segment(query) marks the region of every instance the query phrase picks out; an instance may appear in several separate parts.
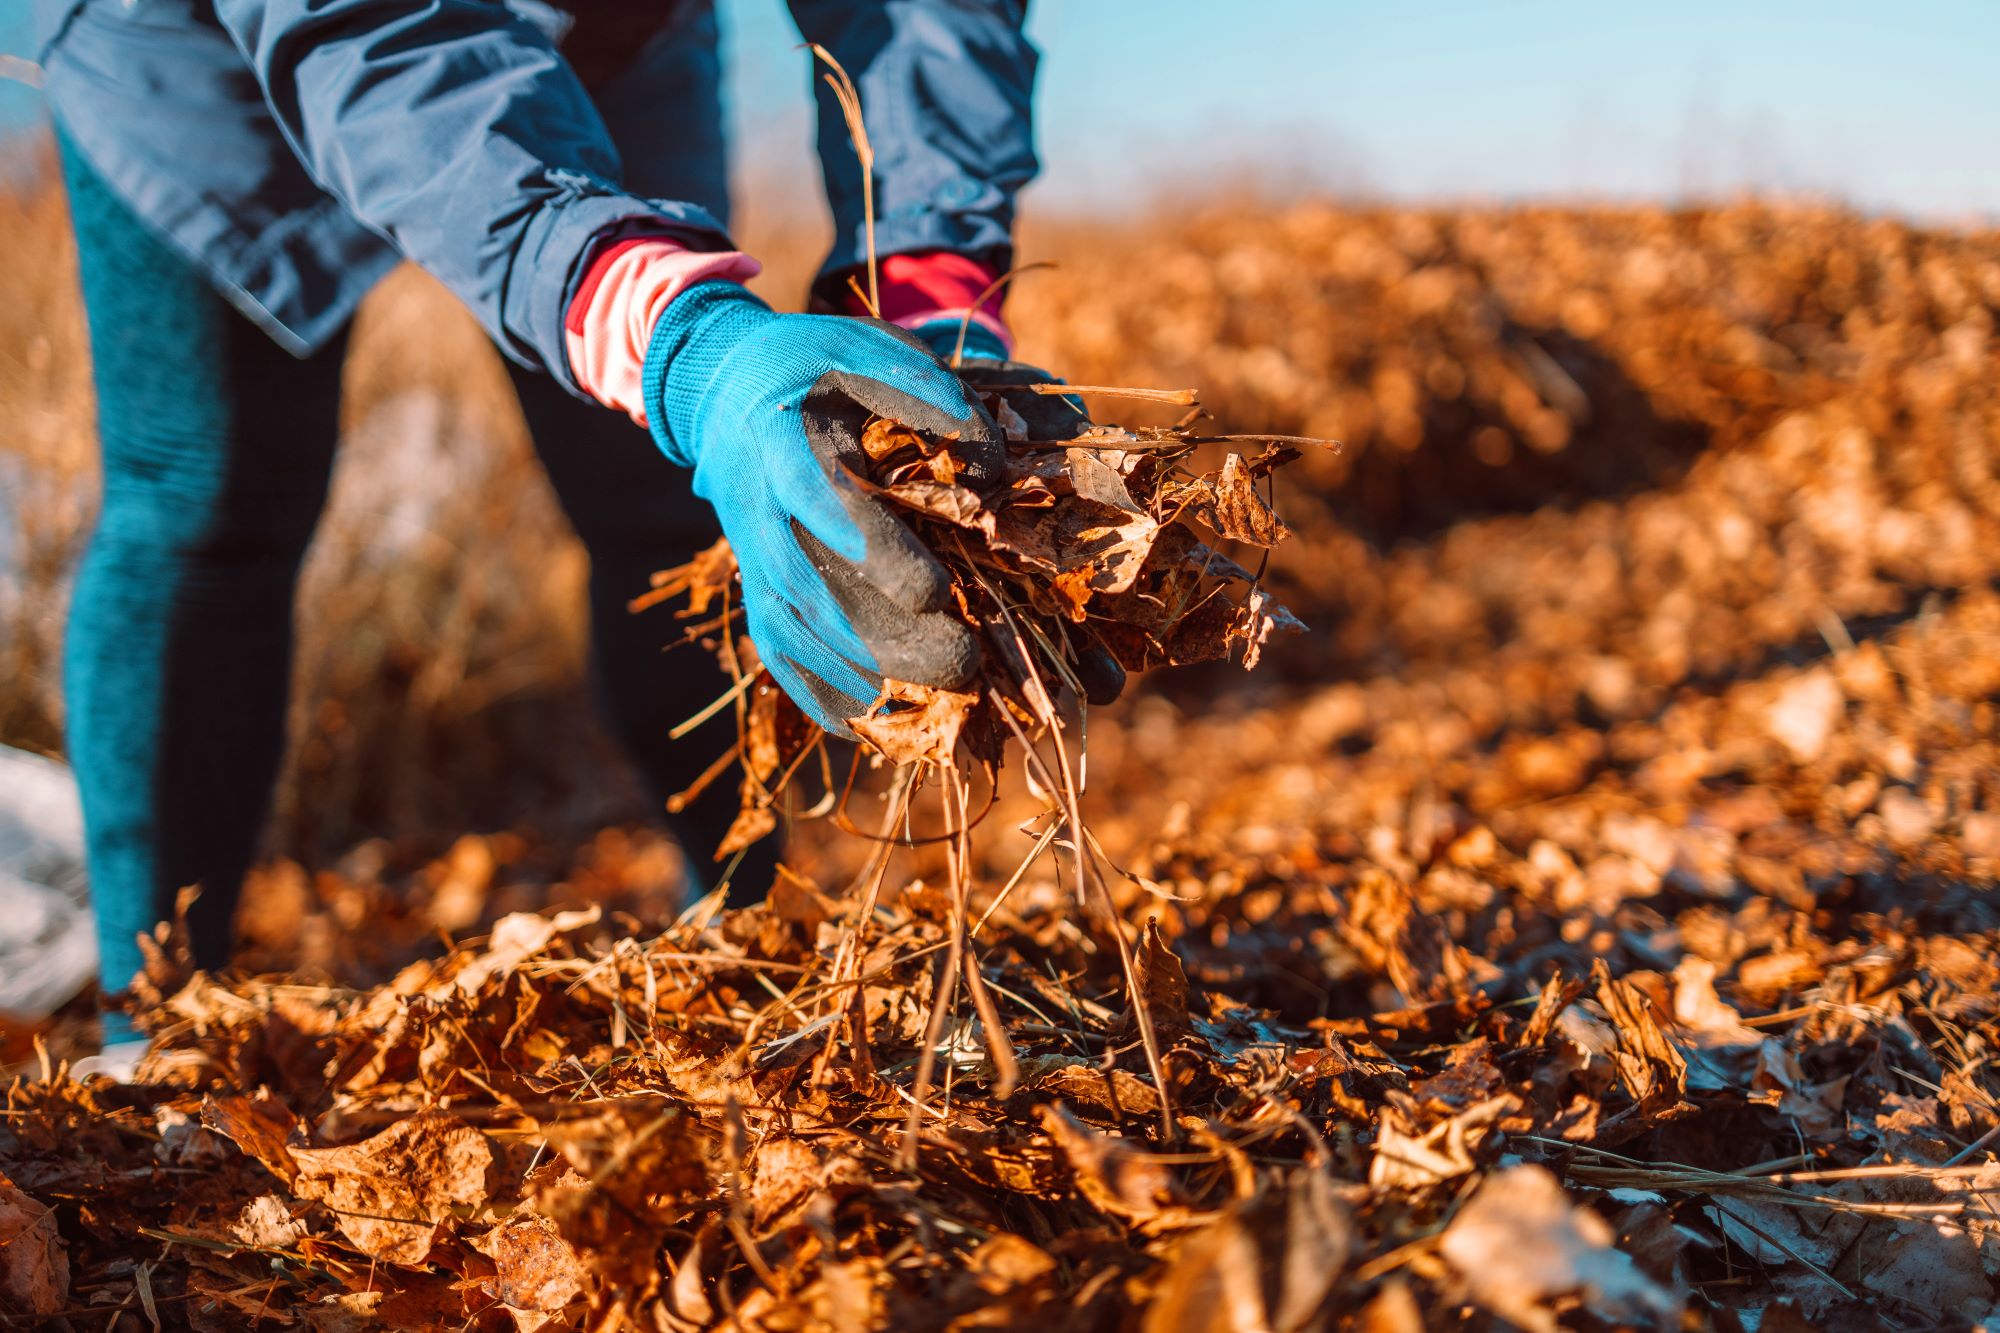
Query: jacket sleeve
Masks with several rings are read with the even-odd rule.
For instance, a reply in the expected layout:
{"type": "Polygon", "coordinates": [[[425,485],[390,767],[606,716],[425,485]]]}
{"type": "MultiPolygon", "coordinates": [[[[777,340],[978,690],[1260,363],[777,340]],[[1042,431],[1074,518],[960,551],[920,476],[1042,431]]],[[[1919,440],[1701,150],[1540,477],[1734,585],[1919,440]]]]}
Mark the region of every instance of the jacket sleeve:
{"type": "MultiPolygon", "coordinates": [[[[791,0],[790,9],[805,39],[828,49],[850,74],[860,91],[864,122],[875,153],[877,248],[882,254],[942,248],[968,255],[1002,272],[1009,267],[1016,195],[1037,172],[1030,102],[1038,54],[1023,33],[1026,0],[791,0]]],[[[860,170],[840,111],[815,60],[819,151],[836,237],[815,291],[824,300],[836,300],[843,272],[866,261],[866,241],[860,170]]]]}
{"type": "Polygon", "coordinates": [[[641,199],[619,188],[620,163],[608,132],[574,72],[540,31],[491,0],[216,0],[216,12],[255,70],[271,109],[298,155],[322,187],[462,298],[509,355],[525,364],[547,369],[575,391],[563,352],[563,315],[592,236],[619,223],[652,223],[698,248],[728,248],[720,223],[694,204],[641,199]]]}

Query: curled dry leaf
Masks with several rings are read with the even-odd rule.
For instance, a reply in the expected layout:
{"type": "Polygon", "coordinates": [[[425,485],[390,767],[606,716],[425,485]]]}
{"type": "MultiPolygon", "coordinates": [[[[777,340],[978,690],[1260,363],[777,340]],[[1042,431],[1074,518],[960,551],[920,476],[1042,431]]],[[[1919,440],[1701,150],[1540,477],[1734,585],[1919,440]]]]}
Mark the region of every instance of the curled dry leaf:
{"type": "Polygon", "coordinates": [[[1143,1004],[1154,1032],[1162,1042],[1170,1044],[1192,1032],[1188,983],[1182,963],[1165,937],[1156,919],[1147,920],[1135,953],[1136,992],[1127,998],[1126,1022],[1122,1030],[1129,1039],[1136,1039],[1139,1028],[1134,1010],[1136,1005],[1143,1004]]]}
{"type": "Polygon", "coordinates": [[[1474,1173],[1477,1168],[1476,1154],[1498,1120],[1520,1107],[1519,1099],[1505,1093],[1470,1106],[1417,1134],[1407,1127],[1406,1113],[1391,1105],[1383,1108],[1368,1176],[1369,1183],[1381,1189],[1416,1190],[1474,1173]]]}
{"type": "Polygon", "coordinates": [[[1644,1117],[1664,1117],[1682,1114],[1688,1108],[1682,1098],[1687,1082],[1687,1062],[1678,1049],[1668,1040],[1653,1013],[1651,1001],[1632,983],[1613,978],[1601,959],[1594,964],[1593,975],[1597,982],[1597,998],[1609,1017],[1616,1034],[1616,1044],[1610,1054],[1620,1078],[1644,1117]]]}
{"type": "Polygon", "coordinates": [[[1192,512],[1219,537],[1267,549],[1277,546],[1289,533],[1270,505],[1257,490],[1251,470],[1241,455],[1232,453],[1226,459],[1219,476],[1211,483],[1203,483],[1207,495],[1192,506],[1192,512]]]}
{"type": "Polygon", "coordinates": [[[294,1183],[299,1171],[291,1150],[294,1145],[305,1146],[301,1124],[291,1110],[263,1091],[253,1098],[235,1094],[209,1095],[202,1104],[201,1117],[204,1126],[228,1138],[287,1185],[294,1183]]]}
{"type": "Polygon", "coordinates": [[[1160,1164],[1115,1135],[1101,1133],[1086,1126],[1058,1103],[1037,1108],[1040,1119],[1069,1163],[1081,1192],[1092,1204],[1109,1215],[1144,1227],[1184,1227],[1192,1219],[1169,1172],[1160,1164]]]}

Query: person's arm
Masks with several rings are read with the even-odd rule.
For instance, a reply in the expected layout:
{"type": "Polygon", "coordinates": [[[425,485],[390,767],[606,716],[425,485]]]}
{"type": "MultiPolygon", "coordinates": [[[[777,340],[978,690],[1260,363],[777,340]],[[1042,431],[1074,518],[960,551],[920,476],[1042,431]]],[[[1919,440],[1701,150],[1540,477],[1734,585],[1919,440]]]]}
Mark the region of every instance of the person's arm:
{"type": "MultiPolygon", "coordinates": [[[[968,258],[995,275],[1011,266],[1015,197],[1039,169],[1033,145],[1031,99],[1037,56],[1024,34],[1025,0],[791,0],[790,9],[805,40],[825,47],[845,68],[860,92],[862,114],[875,155],[876,239],[880,255],[947,252],[968,258]]],[[[846,308],[846,275],[865,262],[867,249],[860,171],[844,120],[815,62],[819,152],[835,226],[835,243],[815,285],[815,296],[830,308],[846,308]]]]}
{"type": "Polygon", "coordinates": [[[694,472],[694,490],[713,505],[738,558],[749,630],[773,677],[823,726],[840,733],[882,693],[885,678],[952,687],[968,679],[980,663],[976,636],[953,612],[945,571],[894,513],[859,486],[860,428],[874,413],[960,440],[971,484],[995,482],[1005,463],[996,427],[953,375],[900,330],[834,317],[774,314],[740,284],[755,268],[743,256],[698,254],[727,247],[719,226],[693,206],[643,200],[619,190],[617,153],[576,76],[536,30],[484,0],[217,0],[219,13],[256,68],[272,108],[315,177],[346,206],[450,286],[514,355],[577,386],[643,420],[667,459],[694,472]]]}
{"type": "Polygon", "coordinates": [[[463,299],[508,354],[576,386],[564,356],[564,316],[597,236],[619,225],[652,227],[698,249],[727,250],[728,242],[717,220],[692,204],[638,198],[619,187],[621,167],[610,136],[574,72],[540,31],[488,0],[216,0],[216,12],[255,70],[270,106],[301,159],[324,189],[463,299]]]}

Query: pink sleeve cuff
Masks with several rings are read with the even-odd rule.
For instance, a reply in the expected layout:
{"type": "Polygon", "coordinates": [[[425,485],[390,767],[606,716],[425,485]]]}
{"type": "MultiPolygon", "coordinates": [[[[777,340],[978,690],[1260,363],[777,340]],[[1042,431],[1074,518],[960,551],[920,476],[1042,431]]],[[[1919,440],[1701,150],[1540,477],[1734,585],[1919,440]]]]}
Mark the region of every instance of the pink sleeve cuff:
{"type": "Polygon", "coordinates": [[[698,252],[660,236],[625,239],[599,249],[565,314],[565,350],[575,382],[591,397],[626,414],[643,427],[648,424],[641,388],[645,358],[656,323],[674,297],[697,283],[715,280],[743,282],[762,271],[759,262],[740,251],[698,252]]]}
{"type": "MultiPolygon", "coordinates": [[[[938,320],[962,321],[970,310],[971,321],[993,333],[1011,353],[1014,340],[1000,313],[1004,288],[992,290],[998,275],[989,267],[955,251],[933,250],[888,255],[879,262],[878,281],[881,318],[911,330],[938,320]]],[[[850,291],[846,299],[848,314],[867,314],[866,304],[850,291]]]]}

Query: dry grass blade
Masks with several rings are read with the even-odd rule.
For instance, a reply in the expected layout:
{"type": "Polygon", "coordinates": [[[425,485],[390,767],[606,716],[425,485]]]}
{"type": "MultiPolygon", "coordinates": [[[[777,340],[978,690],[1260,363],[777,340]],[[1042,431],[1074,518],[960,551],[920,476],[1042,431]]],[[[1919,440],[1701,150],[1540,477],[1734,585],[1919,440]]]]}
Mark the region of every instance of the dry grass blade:
{"type": "Polygon", "coordinates": [[[840,62],[823,46],[812,42],[810,49],[814,57],[830,67],[823,79],[834,95],[853,144],[861,175],[868,286],[865,300],[868,310],[879,318],[881,309],[878,280],[873,173],[875,157],[867,132],[858,89],[840,62]]]}

